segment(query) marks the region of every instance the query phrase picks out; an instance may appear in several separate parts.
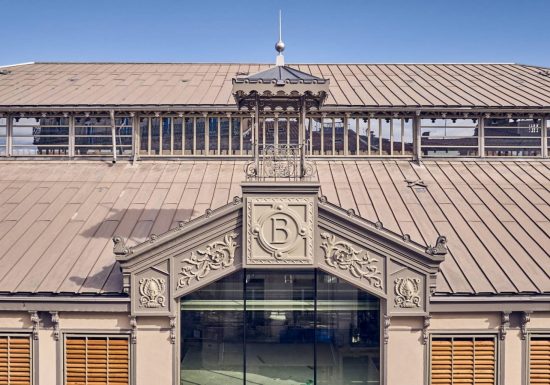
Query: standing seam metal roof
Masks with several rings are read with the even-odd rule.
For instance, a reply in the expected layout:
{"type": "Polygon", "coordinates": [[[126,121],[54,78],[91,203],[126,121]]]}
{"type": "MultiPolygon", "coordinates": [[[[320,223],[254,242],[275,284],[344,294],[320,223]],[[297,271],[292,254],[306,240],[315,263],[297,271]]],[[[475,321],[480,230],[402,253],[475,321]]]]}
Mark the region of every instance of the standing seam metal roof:
{"type": "MultiPolygon", "coordinates": [[[[0,106],[55,106],[104,105],[113,106],[136,105],[159,105],[234,106],[232,92],[232,79],[264,71],[271,71],[274,66],[266,64],[226,63],[195,64],[155,63],[35,63],[7,67],[8,74],[0,76],[0,106]]],[[[330,80],[330,92],[325,103],[325,107],[335,106],[397,108],[404,107],[477,108],[550,108],[550,76],[546,68],[515,64],[290,64],[289,68],[295,69],[319,78],[330,80]]]]}
{"type": "MultiPolygon", "coordinates": [[[[160,234],[184,221],[202,215],[207,208],[217,208],[231,201],[234,196],[241,195],[240,183],[244,178],[242,161],[165,161],[110,165],[98,162],[12,162],[0,163],[0,293],[119,293],[122,289],[122,277],[113,255],[111,238],[115,233],[129,240],[129,246],[142,242],[151,234],[160,234]]],[[[450,252],[442,264],[437,286],[438,294],[465,294],[550,293],[550,163],[546,161],[478,161],[442,160],[425,161],[421,167],[406,160],[316,161],[322,193],[329,201],[345,209],[353,208],[358,215],[373,222],[381,221],[386,229],[399,234],[409,234],[412,240],[425,245],[432,243],[439,234],[446,235],[450,252]],[[407,187],[405,180],[413,181],[422,180],[428,187],[407,187]]]]}

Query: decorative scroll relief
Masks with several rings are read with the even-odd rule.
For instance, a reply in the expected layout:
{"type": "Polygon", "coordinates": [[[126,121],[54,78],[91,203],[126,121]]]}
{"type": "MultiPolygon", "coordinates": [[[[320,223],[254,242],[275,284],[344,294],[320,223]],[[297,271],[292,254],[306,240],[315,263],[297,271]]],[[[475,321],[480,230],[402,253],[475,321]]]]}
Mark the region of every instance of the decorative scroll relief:
{"type": "Polygon", "coordinates": [[[320,235],[323,240],[320,247],[325,251],[325,262],[331,267],[347,271],[356,278],[368,280],[369,284],[376,288],[382,289],[382,281],[381,272],[376,264],[379,262],[378,259],[371,257],[368,251],[364,252],[360,249],[356,250],[350,243],[343,241],[337,241],[335,236],[327,233],[321,233],[320,235]]]}
{"type": "Polygon", "coordinates": [[[394,284],[395,297],[394,301],[396,306],[400,308],[411,308],[420,307],[421,295],[420,283],[420,279],[416,278],[411,278],[405,277],[395,279],[394,284]]]}
{"type": "Polygon", "coordinates": [[[184,265],[179,274],[182,276],[178,279],[177,288],[182,288],[190,285],[192,280],[199,281],[208,275],[210,271],[223,269],[233,265],[235,258],[235,251],[238,245],[234,240],[238,235],[234,233],[225,235],[223,241],[216,241],[211,243],[203,250],[198,250],[192,253],[190,258],[186,258],[181,261],[184,265]]]}
{"type": "Polygon", "coordinates": [[[282,198],[248,198],[247,203],[247,264],[313,264],[313,198],[282,198]]]}
{"type": "Polygon", "coordinates": [[[166,307],[166,299],[164,295],[166,291],[166,280],[162,278],[143,278],[139,280],[139,289],[140,297],[139,301],[141,306],[147,308],[151,308],[166,307]]]}

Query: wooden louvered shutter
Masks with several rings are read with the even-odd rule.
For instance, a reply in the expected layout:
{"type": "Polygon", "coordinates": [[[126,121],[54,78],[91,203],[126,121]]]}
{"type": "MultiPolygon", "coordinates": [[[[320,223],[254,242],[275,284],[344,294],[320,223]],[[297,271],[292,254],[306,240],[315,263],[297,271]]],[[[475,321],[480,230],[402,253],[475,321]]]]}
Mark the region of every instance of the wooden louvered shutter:
{"type": "Polygon", "coordinates": [[[127,338],[109,337],[68,337],[66,341],[66,385],[124,385],[129,383],[129,347],[127,338]]]}
{"type": "Polygon", "coordinates": [[[530,340],[529,351],[529,379],[531,385],[545,384],[550,385],[550,336],[542,337],[537,337],[533,336],[530,340]]]}
{"type": "Polygon", "coordinates": [[[30,337],[22,336],[0,336],[0,384],[13,385],[31,385],[31,342],[30,337]]]}
{"type": "Polygon", "coordinates": [[[431,374],[430,383],[435,385],[478,384],[495,384],[495,379],[496,351],[494,338],[467,338],[458,337],[454,338],[433,338],[431,348],[431,374]]]}

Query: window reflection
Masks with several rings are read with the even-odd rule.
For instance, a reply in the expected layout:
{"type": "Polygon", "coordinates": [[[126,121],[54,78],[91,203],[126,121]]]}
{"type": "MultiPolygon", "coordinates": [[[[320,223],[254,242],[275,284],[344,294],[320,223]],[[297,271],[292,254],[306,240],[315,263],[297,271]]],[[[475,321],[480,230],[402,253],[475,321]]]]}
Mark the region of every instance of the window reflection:
{"type": "Polygon", "coordinates": [[[380,385],[380,315],[379,300],[336,277],[320,271],[310,270],[291,271],[243,270],[224,278],[182,298],[181,303],[181,384],[234,384],[295,385],[308,384],[337,385],[367,384],[380,385]]]}

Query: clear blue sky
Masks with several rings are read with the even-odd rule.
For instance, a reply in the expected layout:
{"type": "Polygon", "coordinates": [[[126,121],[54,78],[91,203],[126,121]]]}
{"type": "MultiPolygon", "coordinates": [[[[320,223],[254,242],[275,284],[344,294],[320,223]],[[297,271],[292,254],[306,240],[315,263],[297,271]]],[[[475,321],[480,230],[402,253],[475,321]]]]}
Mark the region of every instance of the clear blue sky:
{"type": "Polygon", "coordinates": [[[550,0],[337,0],[333,1],[279,0],[236,0],[230,1],[198,0],[92,0],[0,0],[0,65],[32,61],[130,61],[177,62],[274,62],[274,44],[277,38],[277,11],[283,9],[283,37],[287,47],[286,62],[513,62],[550,66],[550,0]]]}

